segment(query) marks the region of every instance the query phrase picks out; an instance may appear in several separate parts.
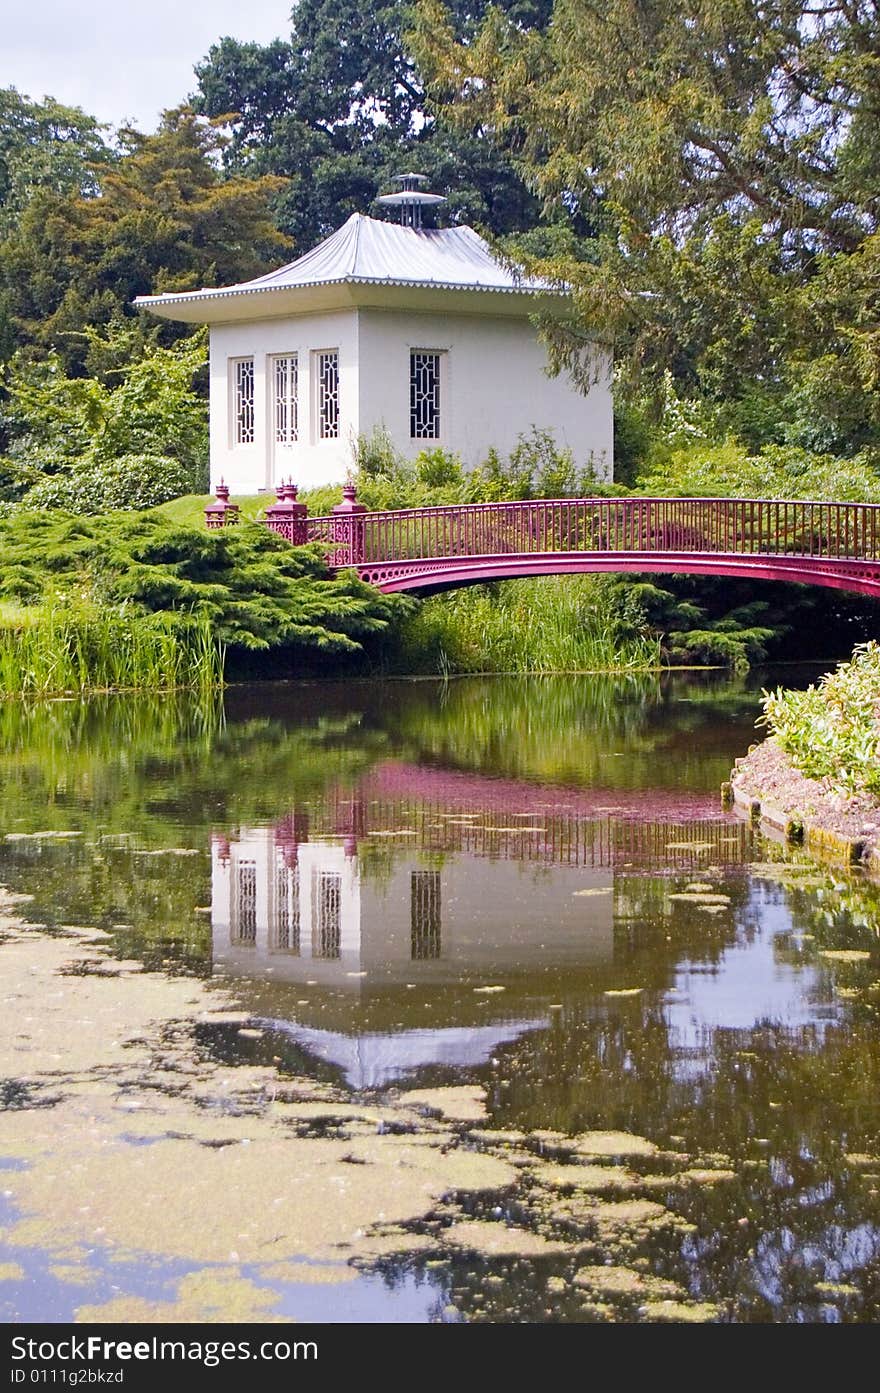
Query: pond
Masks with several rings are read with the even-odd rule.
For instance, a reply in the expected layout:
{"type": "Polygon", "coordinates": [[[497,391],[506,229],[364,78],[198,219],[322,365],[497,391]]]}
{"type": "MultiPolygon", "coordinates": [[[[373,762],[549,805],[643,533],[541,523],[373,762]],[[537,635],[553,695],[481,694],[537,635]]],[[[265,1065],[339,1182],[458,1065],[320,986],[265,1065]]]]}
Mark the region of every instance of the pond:
{"type": "Polygon", "coordinates": [[[215,705],[127,698],[0,707],[0,1318],[6,1321],[876,1321],[880,1315],[880,889],[855,871],[818,864],[721,808],[720,785],[752,741],[766,673],[733,680],[712,675],[304,684],[229,689],[215,705]]]}

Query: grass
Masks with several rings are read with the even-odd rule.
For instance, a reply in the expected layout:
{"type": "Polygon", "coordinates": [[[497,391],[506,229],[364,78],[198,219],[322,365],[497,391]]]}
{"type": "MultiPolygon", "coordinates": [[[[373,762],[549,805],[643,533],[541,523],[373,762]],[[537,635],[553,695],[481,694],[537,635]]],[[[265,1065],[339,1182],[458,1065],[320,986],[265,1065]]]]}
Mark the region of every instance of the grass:
{"type": "MultiPolygon", "coordinates": [[[[176,498],[156,507],[154,511],[181,525],[200,527],[205,526],[204,507],[213,500],[214,494],[191,494],[176,498]]],[[[300,498],[307,506],[311,516],[328,514],[341,498],[341,487],[336,484],[301,492],[300,498]]],[[[267,507],[274,503],[277,498],[273,489],[251,495],[231,495],[230,501],[239,505],[241,518],[254,520],[259,517],[267,507]]]]}
{"type": "Polygon", "coordinates": [[[634,672],[662,666],[659,642],[641,632],[641,614],[622,610],[620,595],[599,576],[574,576],[511,581],[496,587],[475,587],[427,600],[402,627],[400,659],[405,670],[450,673],[634,672]]]}
{"type": "Polygon", "coordinates": [[[167,614],[146,615],[127,608],[65,607],[43,606],[29,608],[25,614],[16,616],[13,606],[4,605],[0,614],[0,697],[42,697],[108,691],[137,690],[166,691],[182,688],[204,693],[222,685],[225,654],[206,620],[167,614]]]}
{"type": "MultiPolygon", "coordinates": [[[[213,501],[213,494],[190,494],[173,499],[152,510],[166,517],[176,524],[204,528],[205,524],[204,510],[206,505],[213,501]]],[[[275,493],[269,491],[253,495],[235,495],[229,500],[239,505],[242,518],[255,519],[264,509],[275,501],[275,493]]]]}

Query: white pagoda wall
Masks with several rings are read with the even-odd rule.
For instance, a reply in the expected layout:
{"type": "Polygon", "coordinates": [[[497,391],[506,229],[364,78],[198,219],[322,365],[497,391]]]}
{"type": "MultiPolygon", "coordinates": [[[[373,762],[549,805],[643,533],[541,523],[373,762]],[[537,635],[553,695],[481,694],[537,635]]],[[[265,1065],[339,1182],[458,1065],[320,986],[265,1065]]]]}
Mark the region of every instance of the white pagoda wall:
{"type": "Polygon", "coordinates": [[[504,456],[516,446],[519,435],[534,426],[552,431],[558,445],[570,447],[579,467],[592,456],[598,476],[611,478],[613,462],[613,414],[609,357],[604,377],[585,396],[564,373],[554,378],[546,374],[547,354],[529,320],[466,314],[444,315],[370,310],[360,310],[360,428],[365,434],[383,423],[398,446],[411,459],[433,442],[410,440],[409,355],[411,349],[441,350],[446,354],[441,381],[442,448],[458,453],[468,468],[481,463],[493,446],[504,456]]]}
{"type": "Polygon", "coordinates": [[[241,324],[212,326],[210,333],[210,479],[212,490],[223,478],[234,494],[251,494],[274,487],[282,478],[290,477],[302,488],[344,480],[351,466],[353,449],[360,427],[358,417],[358,311],[352,310],[241,324]],[[291,447],[273,447],[268,363],[272,355],[298,353],[299,441],[291,447]],[[340,384],[338,438],[320,441],[314,437],[312,368],[314,351],[338,349],[340,384]],[[233,444],[230,360],[250,356],[254,359],[255,440],[249,445],[233,444]]]}
{"type": "Polygon", "coordinates": [[[612,477],[613,421],[610,371],[584,396],[565,375],[547,377],[545,350],[528,320],[472,314],[447,315],[367,309],[351,310],[212,327],[210,335],[210,473],[212,489],[223,478],[235,495],[271,490],[283,478],[291,477],[301,488],[343,481],[352,468],[357,435],[384,426],[401,452],[411,458],[435,442],[410,440],[410,349],[440,350],[444,355],[441,389],[442,448],[459,454],[468,468],[481,462],[492,447],[506,455],[515,447],[519,435],[534,426],[551,431],[558,445],[570,448],[579,467],[592,460],[599,477],[612,477]],[[297,353],[299,366],[299,441],[291,447],[273,446],[269,373],[271,355],[297,353]],[[330,441],[316,439],[312,380],[313,352],[338,348],[340,380],[339,435],[330,441]],[[250,445],[233,444],[230,359],[254,358],[255,439],[250,445]]]}

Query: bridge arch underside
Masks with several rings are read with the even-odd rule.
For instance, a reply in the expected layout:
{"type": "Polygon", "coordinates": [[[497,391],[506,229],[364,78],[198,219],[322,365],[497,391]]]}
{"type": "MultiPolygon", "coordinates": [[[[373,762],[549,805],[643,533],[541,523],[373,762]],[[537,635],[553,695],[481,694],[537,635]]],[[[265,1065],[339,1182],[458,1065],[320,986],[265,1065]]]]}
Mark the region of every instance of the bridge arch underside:
{"type": "Polygon", "coordinates": [[[356,567],[361,577],[385,593],[414,592],[429,594],[495,580],[554,575],[596,573],[651,573],[701,575],[806,584],[854,592],[880,601],[880,561],[771,554],[618,552],[563,552],[512,554],[466,558],[433,558],[361,563],[356,567]]]}

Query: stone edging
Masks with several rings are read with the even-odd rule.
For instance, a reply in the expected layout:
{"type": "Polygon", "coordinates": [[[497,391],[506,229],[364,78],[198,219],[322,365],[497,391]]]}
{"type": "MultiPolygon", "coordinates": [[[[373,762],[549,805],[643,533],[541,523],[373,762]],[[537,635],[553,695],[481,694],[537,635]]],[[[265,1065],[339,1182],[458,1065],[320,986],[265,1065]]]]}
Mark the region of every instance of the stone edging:
{"type": "Polygon", "coordinates": [[[796,769],[786,754],[770,738],[759,745],[751,746],[747,755],[737,759],[729,781],[721,785],[722,802],[749,815],[752,821],[773,832],[782,833],[789,842],[803,844],[818,857],[841,864],[862,866],[872,874],[880,875],[880,803],[876,812],[877,825],[865,824],[865,808],[833,796],[821,781],[807,778],[796,769]]]}

